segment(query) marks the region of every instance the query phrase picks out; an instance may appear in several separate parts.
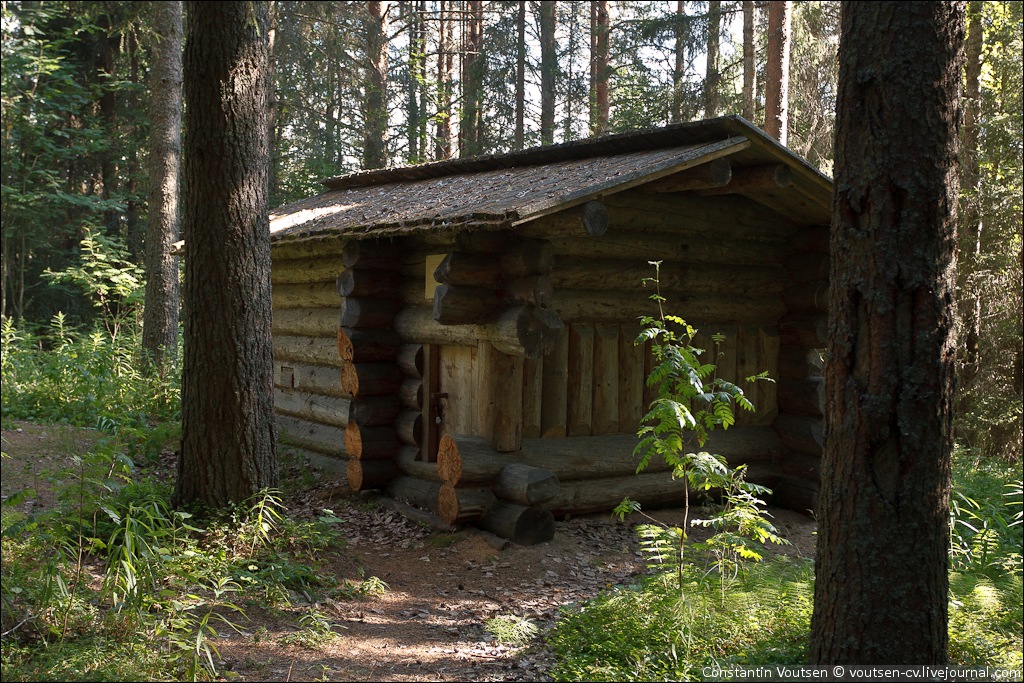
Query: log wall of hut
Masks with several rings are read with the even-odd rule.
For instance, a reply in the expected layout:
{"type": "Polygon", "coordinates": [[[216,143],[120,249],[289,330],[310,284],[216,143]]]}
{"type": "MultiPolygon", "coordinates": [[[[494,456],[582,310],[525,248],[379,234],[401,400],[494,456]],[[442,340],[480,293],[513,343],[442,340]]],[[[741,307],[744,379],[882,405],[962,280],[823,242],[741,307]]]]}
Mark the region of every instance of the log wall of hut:
{"type": "Polygon", "coordinates": [[[448,523],[475,524],[522,543],[544,541],[553,533],[553,516],[612,509],[626,494],[648,506],[679,502],[682,489],[660,462],[636,476],[635,433],[654,393],[644,382],[651,369],[650,347],[635,345],[641,315],[658,316],[652,293],[653,261],[660,261],[660,290],[668,313],[682,316],[700,331],[693,342],[717,362],[719,375],[740,385],[757,409],[739,412],[735,428],[716,434],[709,447],[750,466],[750,479],[774,487],[780,502],[795,509],[813,508],[820,460],[823,380],[817,350],[824,343],[828,229],[803,227],[740,195],[718,196],[672,186],[657,192],[631,190],[605,197],[598,213],[604,226],[592,229],[593,204],[540,218],[510,231],[430,233],[386,243],[365,239],[313,250],[277,248],[274,253],[275,399],[283,438],[315,459],[345,469],[352,489],[387,488],[388,494],[436,512],[448,523]],[[744,380],[765,370],[776,382],[744,380]]]}

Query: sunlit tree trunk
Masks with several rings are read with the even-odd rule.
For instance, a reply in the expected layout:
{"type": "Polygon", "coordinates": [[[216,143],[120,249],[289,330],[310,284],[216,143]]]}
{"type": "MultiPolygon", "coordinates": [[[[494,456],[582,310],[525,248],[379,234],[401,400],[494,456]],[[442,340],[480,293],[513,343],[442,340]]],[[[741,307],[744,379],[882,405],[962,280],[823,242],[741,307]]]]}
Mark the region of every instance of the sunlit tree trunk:
{"type": "Polygon", "coordinates": [[[609,118],[609,48],[610,26],[607,0],[591,0],[591,62],[590,66],[591,96],[590,118],[592,136],[599,136],[607,133],[609,118]]]}
{"type": "MultiPolygon", "coordinates": [[[[980,209],[981,176],[979,162],[981,95],[980,81],[982,65],[983,27],[982,21],[983,3],[979,0],[969,2],[969,25],[966,46],[966,67],[964,132],[963,139],[961,181],[965,199],[960,244],[960,252],[963,258],[962,269],[965,276],[973,273],[979,266],[978,259],[981,252],[982,219],[980,209]]],[[[961,301],[965,339],[963,347],[965,352],[962,381],[966,383],[972,380],[977,367],[980,335],[981,301],[976,289],[969,286],[965,278],[961,278],[961,291],[968,294],[961,301]]]]}
{"type": "Polygon", "coordinates": [[[558,71],[557,54],[557,47],[555,38],[556,20],[556,0],[540,0],[540,7],[541,79],[541,138],[542,144],[550,144],[554,143],[555,115],[555,90],[558,71]]]}
{"type": "Polygon", "coordinates": [[[671,123],[678,123],[682,121],[683,101],[683,86],[685,78],[686,33],[684,21],[686,13],[684,0],[677,0],[675,12],[675,21],[673,29],[674,44],[673,85],[673,93],[670,119],[671,123]]]}
{"type": "Polygon", "coordinates": [[[364,128],[363,147],[363,167],[368,169],[385,167],[387,160],[386,140],[388,127],[387,88],[387,57],[385,31],[385,19],[380,0],[369,0],[365,3],[366,11],[365,31],[366,51],[363,111],[364,128]]]}
{"type": "Polygon", "coordinates": [[[791,34],[791,3],[787,0],[769,0],[768,5],[768,28],[765,105],[765,121],[764,130],[782,144],[786,146],[788,135],[788,105],[789,65],[791,34]]]}
{"type": "Polygon", "coordinates": [[[186,141],[184,158],[185,198],[183,217],[185,245],[185,339],[182,396],[183,430],[174,500],[178,506],[200,502],[215,508],[242,501],[278,482],[273,401],[269,222],[267,202],[268,165],[268,2],[188,2],[184,73],[186,141]]]}
{"type": "Polygon", "coordinates": [[[155,38],[150,78],[150,107],[148,224],[145,242],[146,287],[143,320],[143,347],[157,368],[161,368],[177,359],[179,296],[178,284],[179,274],[178,258],[171,252],[179,234],[179,182],[181,158],[182,26],[182,5],[181,1],[151,3],[155,38]]]}
{"type": "Polygon", "coordinates": [[[821,473],[810,662],[824,664],[945,664],[947,660],[949,508],[955,354],[955,318],[958,124],[963,58],[963,2],[843,3],[837,112],[835,196],[833,206],[829,337],[826,368],[826,441],[821,473]]]}
{"type": "Polygon", "coordinates": [[[756,74],[754,32],[754,0],[743,0],[742,4],[743,24],[743,103],[742,116],[753,123],[755,112],[756,74]]]}
{"type": "Polygon", "coordinates": [[[705,118],[717,117],[718,109],[718,87],[719,75],[718,68],[720,32],[721,4],[720,0],[709,0],[708,5],[708,36],[706,58],[705,105],[705,118]]]}
{"type": "Polygon", "coordinates": [[[484,71],[486,65],[482,57],[483,47],[483,0],[469,0],[464,19],[466,42],[463,58],[463,103],[459,134],[460,140],[460,157],[469,157],[481,153],[481,105],[483,97],[484,71]]]}

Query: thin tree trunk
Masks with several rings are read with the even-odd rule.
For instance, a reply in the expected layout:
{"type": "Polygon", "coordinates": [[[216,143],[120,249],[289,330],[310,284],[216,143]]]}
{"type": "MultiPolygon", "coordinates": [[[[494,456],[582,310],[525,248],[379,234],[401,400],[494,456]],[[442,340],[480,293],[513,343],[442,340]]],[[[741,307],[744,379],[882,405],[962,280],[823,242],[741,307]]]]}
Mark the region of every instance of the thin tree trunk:
{"type": "Polygon", "coordinates": [[[186,320],[182,395],[183,431],[174,501],[177,506],[199,502],[215,508],[242,501],[278,483],[275,418],[273,405],[269,223],[267,205],[269,153],[267,128],[269,3],[192,1],[188,3],[185,60],[185,197],[184,211],[186,320]]]}
{"type": "Polygon", "coordinates": [[[516,75],[516,114],[514,149],[519,150],[523,149],[525,144],[525,98],[526,36],[526,0],[519,0],[517,18],[517,52],[516,75]]]}
{"type": "Polygon", "coordinates": [[[468,6],[464,21],[466,32],[465,49],[463,53],[463,103],[459,134],[460,140],[460,157],[470,157],[479,154],[481,150],[481,104],[483,92],[483,71],[485,64],[482,58],[483,44],[483,0],[468,0],[468,6]]]}
{"type": "Polygon", "coordinates": [[[148,219],[145,248],[146,285],[142,344],[155,366],[161,371],[177,359],[179,300],[179,269],[177,256],[172,254],[172,249],[179,236],[179,182],[181,158],[182,26],[183,10],[181,1],[151,2],[156,43],[153,49],[153,61],[150,78],[150,115],[148,219]]]}
{"type": "Polygon", "coordinates": [[[674,41],[673,93],[670,115],[670,121],[675,124],[683,121],[683,86],[685,79],[686,31],[684,21],[686,14],[684,0],[677,0],[675,14],[675,23],[673,29],[674,41]]]}
{"type": "Polygon", "coordinates": [[[407,118],[406,129],[408,151],[407,158],[410,163],[416,163],[422,160],[420,156],[419,138],[420,122],[421,115],[419,97],[421,81],[421,64],[424,57],[424,50],[422,42],[422,36],[421,15],[419,11],[418,3],[402,3],[400,6],[405,14],[409,33],[408,79],[406,113],[407,118]]]}
{"type": "Polygon", "coordinates": [[[554,143],[555,115],[555,93],[558,70],[557,55],[557,47],[555,38],[556,22],[556,0],[540,0],[540,7],[541,77],[541,142],[546,145],[554,143]]]}
{"type": "Polygon", "coordinates": [[[843,3],[837,108],[835,197],[833,207],[829,338],[826,371],[826,439],[817,517],[819,525],[809,661],[820,664],[945,664],[948,660],[948,535],[954,377],[958,120],[963,60],[963,4],[946,2],[852,3],[843,3]]]}
{"type": "Polygon", "coordinates": [[[364,126],[363,155],[363,167],[368,169],[381,168],[386,165],[386,140],[388,117],[386,92],[387,84],[387,54],[385,40],[385,21],[380,0],[368,0],[365,4],[367,15],[365,34],[366,38],[366,53],[363,112],[364,126]]]}
{"type": "Polygon", "coordinates": [[[717,116],[718,106],[718,83],[719,79],[718,66],[720,34],[721,4],[720,0],[710,0],[708,4],[708,32],[705,91],[705,118],[712,118],[717,116]]]}
{"type": "Polygon", "coordinates": [[[788,94],[789,74],[791,7],[789,0],[769,0],[768,5],[768,40],[766,70],[765,123],[764,130],[783,145],[787,145],[788,131],[788,94]]]}
{"type": "Polygon", "coordinates": [[[439,160],[451,158],[451,130],[450,126],[451,106],[451,87],[450,83],[452,68],[452,51],[450,43],[451,24],[450,16],[451,10],[447,8],[453,0],[440,0],[439,5],[438,51],[437,58],[437,90],[438,94],[436,124],[435,159],[439,160]]]}
{"type": "Polygon", "coordinates": [[[591,66],[590,70],[591,86],[591,136],[601,136],[607,132],[609,119],[609,40],[610,30],[608,6],[607,0],[591,0],[591,66]]]}
{"type": "Polygon", "coordinates": [[[749,121],[753,122],[755,109],[756,76],[754,32],[754,0],[742,0],[743,26],[743,105],[742,116],[749,121]]]}
{"type": "MultiPolygon", "coordinates": [[[[980,80],[982,64],[983,30],[982,17],[984,4],[979,0],[969,2],[969,24],[966,48],[966,59],[965,108],[961,180],[965,202],[960,244],[960,253],[964,255],[962,271],[967,276],[979,268],[978,260],[981,253],[982,220],[980,208],[981,177],[979,159],[981,96],[980,80]]],[[[962,302],[965,337],[964,348],[966,352],[962,381],[965,385],[972,381],[977,368],[980,334],[981,300],[976,291],[966,285],[962,278],[961,291],[968,293],[962,302]]]]}

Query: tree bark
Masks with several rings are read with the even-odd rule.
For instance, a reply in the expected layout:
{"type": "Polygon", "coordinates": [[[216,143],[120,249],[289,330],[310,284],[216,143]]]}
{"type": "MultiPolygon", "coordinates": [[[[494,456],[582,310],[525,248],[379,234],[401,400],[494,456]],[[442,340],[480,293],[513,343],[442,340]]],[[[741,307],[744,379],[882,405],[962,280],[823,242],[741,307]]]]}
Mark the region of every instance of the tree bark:
{"type": "Polygon", "coordinates": [[[681,123],[683,119],[683,86],[686,74],[685,63],[686,41],[686,33],[684,21],[686,16],[685,0],[677,0],[675,14],[675,23],[673,27],[674,40],[673,91],[672,105],[670,115],[670,123],[681,123]]]}
{"type": "Polygon", "coordinates": [[[591,0],[591,62],[590,66],[591,88],[591,135],[595,137],[603,135],[608,132],[609,112],[609,45],[610,28],[608,5],[607,0],[591,0]]]}
{"type": "Polygon", "coordinates": [[[835,182],[826,405],[827,419],[820,499],[815,591],[809,655],[813,663],[944,664],[948,661],[948,536],[955,346],[954,342],[957,190],[956,158],[964,26],[963,2],[862,3],[845,2],[842,11],[835,182]]]}
{"type": "Polygon", "coordinates": [[[435,160],[443,160],[451,157],[451,130],[450,126],[451,106],[451,86],[450,82],[452,69],[451,26],[451,0],[440,0],[438,14],[437,91],[437,104],[435,149],[434,154],[435,160]]]}
{"type": "Polygon", "coordinates": [[[787,145],[788,129],[788,104],[789,62],[791,39],[791,3],[787,0],[769,0],[768,5],[768,51],[766,67],[765,121],[764,130],[783,145],[787,145]]]}
{"type": "Polygon", "coordinates": [[[540,7],[541,80],[541,142],[545,145],[554,143],[555,117],[555,91],[558,72],[556,34],[556,0],[540,0],[540,7]]]}
{"type": "Polygon", "coordinates": [[[366,39],[366,54],[363,111],[364,137],[363,142],[363,169],[383,168],[387,162],[387,151],[386,138],[388,126],[387,89],[387,56],[385,30],[386,18],[382,13],[382,3],[378,0],[369,0],[365,3],[367,15],[365,35],[366,39]]]}
{"type": "MultiPolygon", "coordinates": [[[[967,276],[979,267],[978,259],[981,253],[982,219],[980,209],[980,174],[979,157],[981,107],[981,92],[980,81],[982,65],[983,30],[983,3],[979,0],[974,0],[968,4],[970,21],[966,46],[966,82],[961,184],[965,199],[959,252],[964,255],[962,272],[967,276]]],[[[963,327],[965,331],[965,361],[961,381],[965,386],[972,381],[977,368],[981,319],[981,301],[978,291],[968,285],[967,278],[963,277],[960,291],[966,294],[962,303],[963,327]]]]}
{"type": "Polygon", "coordinates": [[[514,150],[523,150],[525,143],[525,98],[526,34],[526,0],[519,0],[516,24],[517,32],[516,93],[515,107],[516,115],[514,146],[514,150]]]}
{"type": "Polygon", "coordinates": [[[756,74],[754,32],[754,0],[743,0],[742,4],[743,24],[743,101],[742,116],[753,123],[755,110],[756,74]]]}
{"type": "Polygon", "coordinates": [[[465,50],[463,54],[463,102],[459,133],[460,141],[460,157],[464,158],[479,155],[482,151],[482,114],[481,110],[483,98],[484,76],[486,64],[483,58],[483,0],[468,0],[465,18],[466,38],[465,50]]]}
{"type": "Polygon", "coordinates": [[[186,201],[184,213],[186,319],[182,399],[183,432],[174,499],[176,506],[199,502],[215,508],[242,501],[278,482],[273,400],[269,223],[267,201],[269,163],[268,134],[268,3],[189,2],[184,65],[186,141],[185,165],[186,201]]]}
{"type": "Polygon", "coordinates": [[[151,77],[148,224],[145,245],[146,278],[145,306],[143,316],[143,347],[156,367],[162,369],[177,359],[179,293],[178,286],[178,258],[172,254],[172,246],[179,238],[179,180],[181,153],[182,23],[182,2],[174,0],[151,4],[156,37],[151,77]]]}
{"type": "Polygon", "coordinates": [[[721,0],[709,0],[708,5],[708,36],[706,58],[705,105],[705,118],[712,118],[717,116],[718,104],[718,83],[719,77],[718,66],[721,14],[721,0]]]}

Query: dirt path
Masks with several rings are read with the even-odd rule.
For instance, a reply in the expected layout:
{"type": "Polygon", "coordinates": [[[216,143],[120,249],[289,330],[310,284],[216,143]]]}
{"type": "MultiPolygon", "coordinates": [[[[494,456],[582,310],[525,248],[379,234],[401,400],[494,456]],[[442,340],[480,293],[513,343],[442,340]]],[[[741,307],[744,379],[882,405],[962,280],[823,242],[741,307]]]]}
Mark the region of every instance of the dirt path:
{"type": "MultiPolygon", "coordinates": [[[[289,608],[272,610],[246,608],[246,620],[236,618],[241,633],[218,627],[222,674],[230,680],[437,681],[549,680],[550,655],[544,650],[542,638],[562,607],[589,599],[612,585],[634,583],[643,570],[631,522],[621,523],[606,515],[593,515],[557,522],[553,541],[532,547],[514,546],[501,550],[473,529],[443,535],[412,523],[394,511],[369,506],[332,484],[332,488],[310,489],[296,495],[298,506],[314,512],[330,507],[341,520],[347,547],[332,554],[331,566],[340,580],[377,577],[389,586],[383,594],[358,600],[307,600],[297,595],[289,608]],[[501,646],[484,628],[488,619],[501,615],[529,618],[539,629],[539,636],[526,647],[501,646]],[[300,617],[312,611],[326,618],[336,636],[328,642],[314,642],[300,617]]],[[[44,472],[88,445],[92,433],[18,423],[19,432],[4,430],[3,491],[5,497],[19,486],[29,484],[45,490],[44,472]]],[[[773,510],[776,524],[793,543],[781,552],[805,555],[813,553],[813,522],[800,514],[773,510]]],[[[680,523],[680,511],[660,511],[655,516],[669,523],[680,523]]],[[[46,492],[34,505],[50,501],[46,492]]]]}

